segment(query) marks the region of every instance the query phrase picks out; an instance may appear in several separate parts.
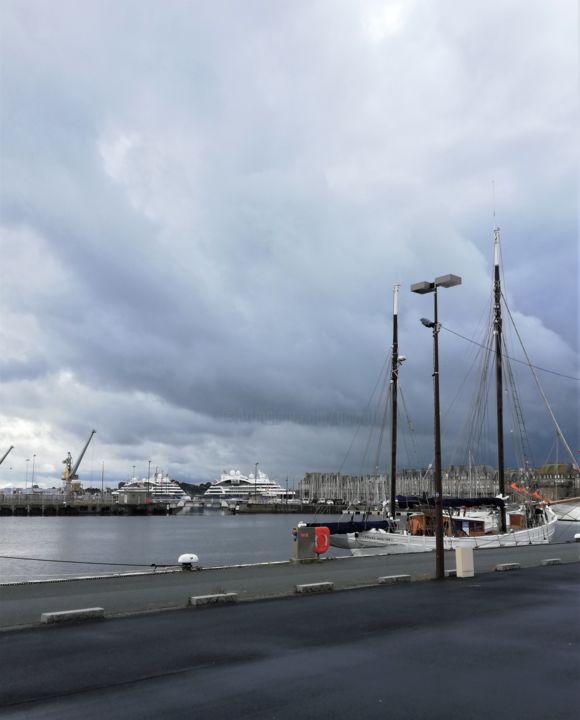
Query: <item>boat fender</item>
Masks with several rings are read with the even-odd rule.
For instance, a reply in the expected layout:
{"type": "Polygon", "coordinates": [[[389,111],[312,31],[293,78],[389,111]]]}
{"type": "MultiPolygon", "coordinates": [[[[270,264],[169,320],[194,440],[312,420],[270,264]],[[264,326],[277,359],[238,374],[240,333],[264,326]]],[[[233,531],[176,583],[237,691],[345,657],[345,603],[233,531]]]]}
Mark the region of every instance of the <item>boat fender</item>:
{"type": "Polygon", "coordinates": [[[319,555],[327,552],[330,546],[330,532],[329,527],[315,527],[315,552],[319,555]]]}
{"type": "Polygon", "coordinates": [[[192,553],[187,553],[179,556],[178,560],[178,564],[182,566],[182,570],[190,571],[194,569],[199,569],[199,560],[198,556],[192,553]]]}

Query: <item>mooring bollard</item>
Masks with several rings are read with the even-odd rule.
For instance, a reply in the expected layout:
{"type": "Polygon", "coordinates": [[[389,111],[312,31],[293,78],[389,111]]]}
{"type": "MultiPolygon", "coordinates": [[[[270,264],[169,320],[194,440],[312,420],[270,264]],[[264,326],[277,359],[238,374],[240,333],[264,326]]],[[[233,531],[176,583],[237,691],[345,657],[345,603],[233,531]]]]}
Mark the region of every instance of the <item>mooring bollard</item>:
{"type": "Polygon", "coordinates": [[[199,560],[198,556],[192,553],[189,553],[180,555],[178,559],[178,563],[184,571],[191,571],[194,569],[199,569],[199,560]]]}

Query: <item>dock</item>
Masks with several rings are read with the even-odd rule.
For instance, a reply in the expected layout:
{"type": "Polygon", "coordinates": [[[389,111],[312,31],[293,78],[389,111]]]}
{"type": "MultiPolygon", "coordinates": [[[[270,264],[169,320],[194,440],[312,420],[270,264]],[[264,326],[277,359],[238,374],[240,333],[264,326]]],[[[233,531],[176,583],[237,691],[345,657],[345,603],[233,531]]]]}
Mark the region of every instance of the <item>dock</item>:
{"type": "MultiPolygon", "coordinates": [[[[290,561],[226,567],[204,568],[200,557],[201,569],[188,571],[179,568],[159,569],[152,572],[94,576],[84,578],[0,584],[0,629],[41,625],[41,614],[99,607],[104,609],[104,618],[188,607],[191,597],[236,593],[238,602],[252,601],[297,595],[296,586],[331,582],[334,591],[385,585],[385,577],[407,575],[411,584],[435,578],[435,553],[413,553],[397,555],[376,555],[322,559],[307,563],[297,563],[290,561]]],[[[474,552],[475,577],[496,572],[498,566],[514,563],[521,568],[541,567],[548,560],[567,564],[580,562],[580,543],[562,543],[511,548],[480,549],[474,552]]],[[[445,553],[446,570],[452,575],[455,566],[455,552],[449,551],[445,553]]],[[[517,572],[497,574],[513,575],[517,572]]]]}
{"type": "Polygon", "coordinates": [[[61,495],[45,495],[40,493],[36,495],[30,494],[22,494],[0,495],[0,516],[29,517],[78,516],[124,516],[147,515],[169,515],[180,512],[182,508],[170,503],[121,503],[108,499],[104,499],[98,496],[83,495],[79,497],[73,497],[65,498],[61,495]]]}

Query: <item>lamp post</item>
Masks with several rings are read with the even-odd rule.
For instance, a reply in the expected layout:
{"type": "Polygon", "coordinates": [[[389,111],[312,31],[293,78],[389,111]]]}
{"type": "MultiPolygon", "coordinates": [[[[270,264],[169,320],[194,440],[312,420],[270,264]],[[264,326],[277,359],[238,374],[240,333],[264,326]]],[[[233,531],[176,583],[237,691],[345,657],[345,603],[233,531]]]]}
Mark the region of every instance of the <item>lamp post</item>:
{"type": "Polygon", "coordinates": [[[36,454],[33,454],[32,459],[32,467],[31,482],[31,486],[34,487],[35,469],[35,462],[36,454]]]}
{"type": "Polygon", "coordinates": [[[27,489],[28,477],[28,471],[30,459],[27,459],[25,460],[26,464],[26,470],[25,485],[25,489],[27,489]]]}
{"type": "Polygon", "coordinates": [[[150,458],[148,461],[147,487],[146,494],[146,498],[147,502],[149,501],[150,491],[150,474],[151,464],[152,460],[150,458]]]}
{"type": "Polygon", "coordinates": [[[433,335],[433,379],[434,401],[434,471],[435,515],[436,563],[436,578],[441,580],[445,578],[444,559],[442,498],[441,447],[440,412],[439,385],[439,363],[438,338],[440,327],[438,320],[438,298],[437,287],[443,287],[447,288],[462,284],[461,277],[451,274],[438,277],[432,282],[420,282],[411,285],[411,291],[420,294],[433,293],[434,301],[434,316],[433,321],[421,317],[421,323],[425,326],[432,329],[433,335]]]}

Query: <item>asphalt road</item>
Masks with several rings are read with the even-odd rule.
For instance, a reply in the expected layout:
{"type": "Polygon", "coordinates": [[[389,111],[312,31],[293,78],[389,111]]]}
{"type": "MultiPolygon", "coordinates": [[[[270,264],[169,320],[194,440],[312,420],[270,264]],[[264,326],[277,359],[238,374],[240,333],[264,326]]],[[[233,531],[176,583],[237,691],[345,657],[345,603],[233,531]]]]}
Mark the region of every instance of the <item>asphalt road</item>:
{"type": "Polygon", "coordinates": [[[265,601],[205,609],[188,609],[67,626],[39,628],[5,633],[0,637],[0,717],[34,719],[150,718],[275,719],[322,718],[454,719],[577,720],[580,704],[580,564],[576,563],[459,579],[371,588],[331,594],[265,601]]]}
{"type": "MultiPolygon", "coordinates": [[[[434,576],[435,564],[434,553],[414,553],[401,555],[381,555],[369,557],[344,557],[306,565],[286,563],[202,570],[198,572],[181,572],[60,582],[47,582],[16,585],[0,585],[0,628],[39,624],[41,613],[92,607],[102,607],[108,617],[124,614],[187,606],[189,596],[231,592],[237,592],[240,600],[273,597],[292,594],[296,584],[326,581],[334,582],[337,589],[376,583],[379,576],[399,574],[410,574],[413,580],[429,579],[434,576]]],[[[564,563],[578,562],[580,555],[580,543],[565,543],[475,551],[474,558],[476,574],[491,572],[498,563],[519,562],[524,568],[541,565],[542,558],[560,558],[564,563]]],[[[451,551],[446,554],[446,568],[455,568],[455,554],[451,551]]]]}

